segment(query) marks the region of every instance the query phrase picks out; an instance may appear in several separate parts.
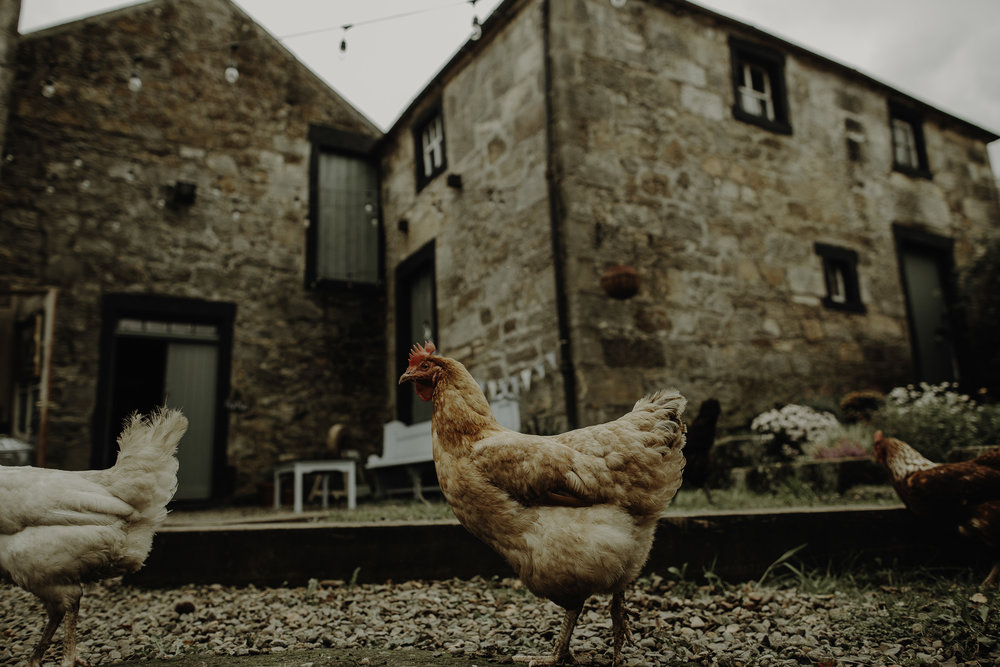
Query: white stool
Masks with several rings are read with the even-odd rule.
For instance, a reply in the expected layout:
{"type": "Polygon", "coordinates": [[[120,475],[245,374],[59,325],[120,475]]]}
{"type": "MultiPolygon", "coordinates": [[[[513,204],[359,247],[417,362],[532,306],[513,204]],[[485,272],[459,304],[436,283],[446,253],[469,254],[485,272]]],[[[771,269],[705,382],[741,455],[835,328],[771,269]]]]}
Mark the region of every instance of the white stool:
{"type": "MultiPolygon", "coordinates": [[[[311,461],[295,461],[279,465],[274,468],[274,509],[280,509],[281,503],[281,475],[292,472],[294,479],[294,512],[300,514],[303,510],[303,475],[316,472],[327,473],[333,471],[338,471],[344,474],[348,501],[348,509],[356,509],[356,462],[352,460],[313,460],[311,461]]],[[[329,474],[324,474],[322,478],[323,491],[322,506],[325,510],[328,506],[329,484],[329,474]]]]}

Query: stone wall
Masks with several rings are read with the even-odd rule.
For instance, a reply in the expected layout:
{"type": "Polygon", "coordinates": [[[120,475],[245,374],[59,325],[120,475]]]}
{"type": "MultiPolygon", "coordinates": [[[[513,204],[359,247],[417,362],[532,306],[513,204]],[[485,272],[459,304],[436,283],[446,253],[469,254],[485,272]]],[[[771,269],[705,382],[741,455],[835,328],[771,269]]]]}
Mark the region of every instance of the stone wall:
{"type": "MultiPolygon", "coordinates": [[[[14,62],[19,39],[18,28],[21,0],[9,0],[0,4],[0,156],[2,156],[4,147],[2,141],[5,132],[8,115],[11,89],[14,76],[14,62]]],[[[0,173],[2,173],[2,166],[0,166],[0,173]]]]}
{"type": "MultiPolygon", "coordinates": [[[[554,282],[546,179],[546,114],[540,9],[537,3],[511,3],[530,6],[524,12],[508,11],[513,18],[490,31],[473,58],[462,59],[430,87],[421,103],[401,118],[383,150],[383,208],[385,216],[388,276],[391,284],[394,267],[434,238],[435,242],[437,311],[440,352],[461,360],[489,392],[494,383],[515,379],[521,399],[522,425],[526,430],[551,431],[566,427],[561,380],[552,362],[557,351],[556,288],[554,282]],[[414,171],[414,145],[409,123],[440,98],[445,126],[448,172],[462,176],[461,190],[447,186],[444,173],[417,194],[414,171]],[[400,218],[408,222],[406,233],[397,228],[400,218]]],[[[389,342],[389,356],[393,359],[394,343],[389,342]]]]}
{"type": "Polygon", "coordinates": [[[146,293],[236,303],[230,385],[250,410],[229,415],[228,461],[237,468],[237,492],[252,492],[278,456],[321,446],[331,423],[345,422],[347,444],[366,451],[376,451],[385,419],[384,300],[380,294],[348,288],[314,293],[304,289],[305,228],[309,213],[310,123],[378,137],[379,131],[227,0],[160,0],[29,35],[21,44],[6,151],[11,155],[0,191],[0,287],[59,287],[50,430],[50,465],[85,468],[91,451],[87,435],[95,410],[101,299],[106,293],[146,293]],[[180,181],[196,184],[195,201],[191,206],[171,206],[168,187],[180,181]],[[222,74],[231,59],[239,69],[239,79],[231,85],[222,74]],[[134,70],[143,79],[140,91],[130,90],[127,81],[134,70]]]}
{"type": "Polygon", "coordinates": [[[774,39],[769,44],[783,52],[793,134],[784,136],[734,119],[728,36],[769,41],[755,30],[673,2],[631,2],[621,11],[597,0],[551,3],[553,20],[556,141],[569,244],[568,284],[583,424],[617,417],[640,394],[662,385],[677,385],[696,403],[713,395],[722,401],[726,425],[744,425],[753,414],[777,402],[839,396],[846,391],[871,386],[886,388],[913,378],[904,298],[895,257],[892,224],[899,223],[955,239],[955,262],[965,264],[985,235],[996,233],[1000,214],[982,133],[929,109],[923,126],[933,179],[913,178],[893,171],[886,87],[774,39]],[[826,293],[816,241],[856,250],[865,314],[833,311],[820,303],[826,293]],[[605,296],[597,283],[604,269],[619,262],[637,266],[643,283],[638,297],[620,303],[605,296]]]}

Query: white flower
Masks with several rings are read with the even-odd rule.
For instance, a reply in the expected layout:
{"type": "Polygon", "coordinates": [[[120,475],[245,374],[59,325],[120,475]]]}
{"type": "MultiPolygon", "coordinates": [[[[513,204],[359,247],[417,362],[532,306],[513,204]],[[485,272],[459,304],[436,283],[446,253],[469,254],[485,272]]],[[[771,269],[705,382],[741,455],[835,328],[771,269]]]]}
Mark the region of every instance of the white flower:
{"type": "Polygon", "coordinates": [[[751,430],[763,434],[782,435],[791,442],[796,443],[808,442],[814,439],[821,433],[839,426],[837,419],[830,413],[817,411],[809,407],[796,404],[789,404],[779,409],[774,409],[760,414],[751,422],[751,430]]]}

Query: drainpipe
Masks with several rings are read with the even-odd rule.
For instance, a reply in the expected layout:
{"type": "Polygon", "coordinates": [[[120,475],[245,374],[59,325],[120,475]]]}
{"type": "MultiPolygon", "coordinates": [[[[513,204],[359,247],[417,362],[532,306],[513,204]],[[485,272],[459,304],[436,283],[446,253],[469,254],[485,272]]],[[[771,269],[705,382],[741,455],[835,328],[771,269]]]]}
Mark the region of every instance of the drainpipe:
{"type": "Polygon", "coordinates": [[[546,162],[546,181],[549,206],[550,226],[558,328],[559,362],[564,388],[566,417],[569,429],[578,428],[579,424],[576,396],[576,383],[571,341],[571,332],[565,272],[565,249],[562,226],[564,211],[560,188],[561,172],[555,151],[555,125],[551,38],[550,0],[542,0],[542,29],[544,68],[544,83],[546,126],[545,144],[546,162]]]}

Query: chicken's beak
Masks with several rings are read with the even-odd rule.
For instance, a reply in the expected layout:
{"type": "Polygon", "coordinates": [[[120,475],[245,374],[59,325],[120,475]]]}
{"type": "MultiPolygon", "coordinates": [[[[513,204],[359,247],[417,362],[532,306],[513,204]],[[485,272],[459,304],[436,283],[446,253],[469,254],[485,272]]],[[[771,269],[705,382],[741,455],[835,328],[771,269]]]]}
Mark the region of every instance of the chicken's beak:
{"type": "Polygon", "coordinates": [[[401,385],[406,382],[412,382],[414,379],[410,373],[409,369],[401,375],[398,381],[398,385],[401,385]]]}

